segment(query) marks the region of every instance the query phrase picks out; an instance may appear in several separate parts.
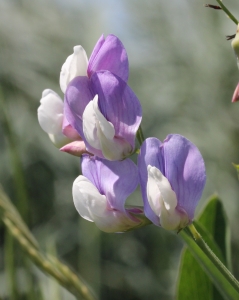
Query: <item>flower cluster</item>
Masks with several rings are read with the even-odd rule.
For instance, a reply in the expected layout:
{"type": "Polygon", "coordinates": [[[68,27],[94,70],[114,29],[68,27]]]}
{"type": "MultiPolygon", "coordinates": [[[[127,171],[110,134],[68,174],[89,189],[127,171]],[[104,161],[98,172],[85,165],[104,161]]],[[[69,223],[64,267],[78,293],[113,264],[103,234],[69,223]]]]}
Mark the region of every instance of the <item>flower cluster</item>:
{"type": "Polygon", "coordinates": [[[93,222],[102,230],[106,232],[124,232],[151,223],[169,230],[180,230],[189,224],[194,219],[194,212],[203,190],[206,178],[204,162],[198,149],[191,142],[181,135],[175,134],[170,135],[162,142],[155,138],[149,138],[144,141],[139,149],[135,150],[136,134],[139,129],[142,117],[142,110],[139,100],[127,83],[129,72],[129,67],[127,53],[121,41],[113,35],[109,35],[105,39],[102,35],[96,44],[88,61],[86,53],[82,46],[75,46],[73,54],[68,57],[62,67],[60,75],[60,84],[64,97],[64,102],[53,90],[45,90],[42,95],[41,104],[38,110],[38,120],[43,130],[47,132],[52,142],[62,151],[81,157],[81,164],[82,174],[73,182],[73,200],[78,213],[87,220],[93,222]],[[126,199],[136,188],[140,183],[144,207],[132,206],[125,206],[126,199]],[[137,151],[139,153],[137,166],[129,157],[137,151]]]}

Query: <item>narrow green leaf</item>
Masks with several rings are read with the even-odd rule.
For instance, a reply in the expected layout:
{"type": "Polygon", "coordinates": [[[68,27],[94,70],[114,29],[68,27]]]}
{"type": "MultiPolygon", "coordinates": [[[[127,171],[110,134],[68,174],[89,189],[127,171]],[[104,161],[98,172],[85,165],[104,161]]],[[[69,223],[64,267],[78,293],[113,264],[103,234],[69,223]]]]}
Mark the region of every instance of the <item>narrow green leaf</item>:
{"type": "Polygon", "coordinates": [[[209,300],[213,299],[213,290],[212,285],[208,278],[189,250],[185,247],[183,250],[181,257],[181,266],[179,274],[179,281],[177,295],[177,300],[209,300]]]}
{"type": "MultiPolygon", "coordinates": [[[[219,300],[224,299],[218,291],[219,288],[227,300],[228,294],[222,291],[222,286],[216,283],[217,289],[213,286],[211,279],[214,283],[216,278],[212,278],[212,274],[210,275],[211,281],[209,278],[205,272],[206,265],[202,255],[200,255],[200,250],[198,254],[197,247],[193,247],[193,240],[188,249],[184,250],[181,258],[181,262],[178,283],[177,300],[191,299],[200,300],[219,300]]],[[[212,196],[207,202],[207,203],[197,220],[193,223],[208,245],[221,261],[230,268],[230,232],[226,216],[220,199],[216,196],[212,196]]],[[[235,290],[235,296],[237,293],[235,290]]]]}
{"type": "MultiPolygon", "coordinates": [[[[220,201],[219,197],[215,195],[210,198],[205,207],[198,218],[198,222],[211,234],[214,239],[214,241],[220,249],[225,260],[227,268],[231,269],[231,241],[230,228],[228,222],[228,220],[221,201],[220,201]]],[[[200,228],[199,231],[202,235],[208,244],[209,243],[207,239],[208,237],[204,236],[205,232],[200,232],[200,228]]]]}

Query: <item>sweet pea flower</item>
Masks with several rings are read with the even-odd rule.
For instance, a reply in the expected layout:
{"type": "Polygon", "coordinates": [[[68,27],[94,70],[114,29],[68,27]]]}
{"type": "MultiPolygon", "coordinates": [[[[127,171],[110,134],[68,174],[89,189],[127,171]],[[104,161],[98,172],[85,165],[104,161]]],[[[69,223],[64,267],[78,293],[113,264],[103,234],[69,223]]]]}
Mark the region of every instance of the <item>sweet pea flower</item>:
{"type": "Polygon", "coordinates": [[[62,68],[60,76],[60,83],[62,90],[65,94],[64,111],[66,117],[70,124],[79,134],[83,139],[85,143],[87,151],[96,155],[101,158],[105,158],[109,160],[120,160],[130,155],[134,150],[135,139],[136,133],[140,124],[142,115],[140,103],[136,96],[126,83],[129,73],[127,52],[118,38],[113,35],[109,35],[105,40],[102,35],[97,43],[88,62],[87,56],[84,50],[81,46],[74,47],[74,53],[68,57],[62,68]]]}
{"type": "MultiPolygon", "coordinates": [[[[100,70],[108,70],[125,81],[127,81],[129,72],[128,67],[128,59],[126,51],[120,40],[113,35],[106,36],[106,40],[103,35],[102,35],[94,48],[88,63],[87,55],[82,46],[74,46],[74,53],[68,57],[62,68],[60,75],[60,85],[64,94],[69,83],[75,78],[80,77],[88,79],[96,72],[100,70]]],[[[50,90],[44,90],[41,101],[41,105],[38,110],[38,120],[43,130],[47,132],[52,142],[59,148],[63,146],[60,150],[80,157],[82,153],[89,153],[86,149],[85,144],[78,132],[73,128],[66,117],[63,107],[63,103],[60,97],[54,92],[50,90]]],[[[67,104],[65,110],[68,111],[67,116],[70,112],[70,109],[67,104]]],[[[127,141],[125,147],[131,150],[131,146],[128,146],[127,141]]],[[[126,152],[126,156],[129,152],[124,149],[123,148],[122,152],[126,152]]],[[[115,137],[118,139],[124,144],[124,139],[122,142],[120,137],[115,137]]],[[[100,150],[99,155],[104,156],[100,150]]],[[[94,98],[93,95],[88,102],[94,98]]],[[[97,148],[94,153],[98,153],[97,148]]],[[[84,92],[82,96],[84,98],[84,92]]]]}
{"type": "Polygon", "coordinates": [[[168,135],[163,143],[155,138],[147,138],[141,147],[138,159],[138,163],[140,178],[141,189],[143,197],[145,214],[155,225],[160,226],[168,230],[176,230],[178,231],[188,225],[193,220],[196,207],[203,191],[206,180],[205,167],[203,159],[197,147],[184,137],[177,134],[168,135]]]}
{"type": "Polygon", "coordinates": [[[72,80],[69,84],[65,95],[64,112],[68,121],[77,131],[84,141],[86,146],[87,151],[101,158],[105,158],[109,160],[121,160],[128,156],[134,151],[135,139],[142,117],[142,112],[140,103],[138,99],[126,82],[119,77],[108,71],[97,71],[90,78],[79,76],[72,80]]]}
{"type": "Polygon", "coordinates": [[[95,157],[90,157],[86,155],[82,155],[82,175],[77,177],[73,184],[73,196],[74,204],[79,214],[85,219],[91,222],[95,222],[96,226],[103,231],[110,233],[115,232],[125,232],[145,225],[151,222],[144,216],[142,208],[136,207],[131,207],[125,208],[125,202],[127,198],[136,188],[139,182],[138,171],[137,167],[130,159],[126,159],[120,162],[116,161],[113,162],[95,157]]]}
{"type": "Polygon", "coordinates": [[[41,105],[38,109],[38,120],[40,125],[44,131],[48,134],[50,139],[54,145],[62,151],[71,153],[72,154],[78,156],[86,152],[86,148],[84,143],[81,138],[77,132],[69,123],[64,116],[63,111],[64,104],[62,100],[58,94],[51,90],[48,89],[43,91],[41,100],[40,101],[41,105]]]}
{"type": "Polygon", "coordinates": [[[73,54],[68,57],[62,67],[60,75],[60,85],[63,93],[65,93],[67,87],[71,80],[79,76],[86,76],[89,78],[96,72],[102,70],[107,70],[118,76],[125,81],[129,80],[128,79],[129,69],[127,53],[122,43],[116,36],[112,35],[108,35],[105,40],[103,34],[96,44],[90,57],[89,62],[88,61],[87,55],[83,47],[79,45],[73,48],[73,54]]]}

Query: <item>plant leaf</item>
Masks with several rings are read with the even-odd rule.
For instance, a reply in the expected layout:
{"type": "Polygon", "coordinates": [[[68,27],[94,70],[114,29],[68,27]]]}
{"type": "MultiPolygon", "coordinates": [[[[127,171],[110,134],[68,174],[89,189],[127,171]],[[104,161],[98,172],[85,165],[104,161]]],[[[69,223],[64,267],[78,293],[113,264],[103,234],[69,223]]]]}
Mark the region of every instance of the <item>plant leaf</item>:
{"type": "MultiPolygon", "coordinates": [[[[189,246],[183,250],[178,281],[177,298],[179,300],[195,299],[196,300],[216,300],[227,299],[231,297],[239,297],[236,291],[231,290],[232,294],[230,296],[230,287],[225,283],[216,270],[215,269],[210,281],[208,276],[210,272],[210,263],[206,260],[202,251],[196,247],[197,245],[187,237],[184,231],[181,235],[189,246]],[[218,280],[222,283],[216,283],[217,289],[216,289],[211,280],[218,280]],[[223,297],[218,291],[219,289],[223,295],[223,297]],[[203,271],[209,272],[208,275],[203,271]]],[[[223,263],[230,269],[231,264],[230,259],[230,232],[226,216],[220,199],[216,196],[212,196],[208,201],[198,218],[199,219],[193,223],[208,245],[223,263]]]]}
{"type": "MultiPolygon", "coordinates": [[[[221,201],[217,195],[211,197],[203,210],[199,216],[198,221],[195,225],[197,226],[197,223],[200,223],[212,236],[215,241],[211,240],[211,242],[215,242],[220,249],[226,263],[227,268],[231,269],[231,241],[230,228],[228,222],[228,220],[221,201]]],[[[205,240],[210,243],[205,239],[211,236],[204,236],[205,232],[200,232],[199,227],[198,230],[205,240]]]]}
{"type": "Polygon", "coordinates": [[[189,250],[185,247],[183,250],[181,257],[181,265],[179,273],[179,281],[177,293],[177,300],[192,300],[190,299],[199,300],[203,299],[208,300],[213,299],[213,292],[212,285],[208,278],[195,259],[189,250]]]}

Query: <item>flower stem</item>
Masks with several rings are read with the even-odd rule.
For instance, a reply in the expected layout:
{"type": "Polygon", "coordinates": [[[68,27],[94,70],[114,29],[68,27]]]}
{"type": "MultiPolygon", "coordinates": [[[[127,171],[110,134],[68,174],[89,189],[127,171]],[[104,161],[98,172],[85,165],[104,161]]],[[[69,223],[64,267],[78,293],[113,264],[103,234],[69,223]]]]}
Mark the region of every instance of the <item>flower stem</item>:
{"type": "Polygon", "coordinates": [[[237,26],[239,22],[238,21],[233,15],[222,2],[221,0],[216,0],[220,6],[221,8],[233,22],[234,22],[237,26]]]}
{"type": "Polygon", "coordinates": [[[194,240],[201,249],[213,263],[224,276],[237,291],[239,292],[239,283],[236,279],[232,274],[219,259],[213,252],[205,242],[202,237],[196,229],[193,224],[189,224],[188,228],[194,240]]]}
{"type": "Polygon", "coordinates": [[[145,139],[143,133],[141,125],[140,125],[136,135],[139,143],[140,145],[141,146],[145,139]]]}

